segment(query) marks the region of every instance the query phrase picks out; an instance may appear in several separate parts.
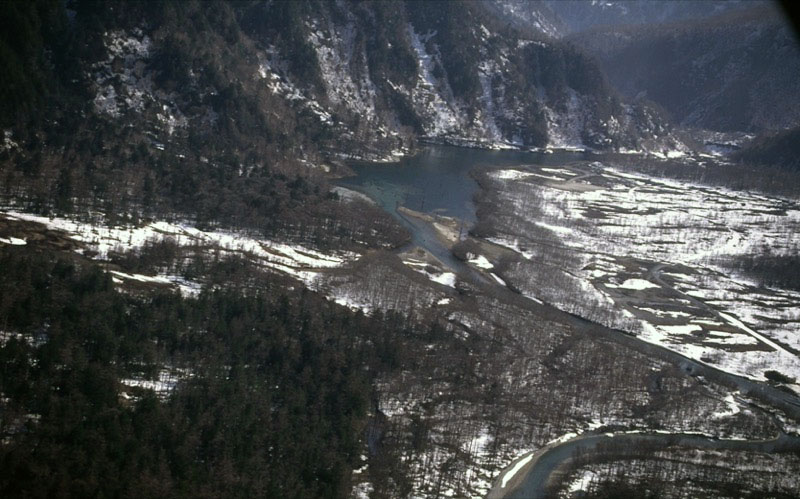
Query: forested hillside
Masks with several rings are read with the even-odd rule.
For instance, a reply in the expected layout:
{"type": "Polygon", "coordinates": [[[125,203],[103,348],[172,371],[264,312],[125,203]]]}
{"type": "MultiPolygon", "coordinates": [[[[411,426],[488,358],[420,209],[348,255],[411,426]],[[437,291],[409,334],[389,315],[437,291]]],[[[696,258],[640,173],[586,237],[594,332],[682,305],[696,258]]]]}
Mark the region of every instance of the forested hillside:
{"type": "MultiPolygon", "coordinates": [[[[0,37],[0,61],[6,69],[0,79],[2,193],[37,211],[101,210],[108,213],[179,214],[205,224],[218,222],[256,228],[271,234],[295,234],[298,219],[306,228],[324,227],[338,216],[324,179],[344,171],[336,162],[340,157],[390,158],[412,149],[419,139],[476,144],[491,147],[573,146],[598,148],[675,147],[663,120],[647,107],[627,105],[615,96],[592,61],[571,47],[518,31],[497,20],[477,2],[197,2],[193,1],[115,2],[100,5],[86,0],[40,0],[8,4],[0,37]]],[[[371,214],[363,221],[365,235],[373,229],[371,214]]]]}
{"type": "Polygon", "coordinates": [[[168,291],[125,289],[97,264],[64,254],[3,245],[0,250],[0,391],[3,395],[0,417],[0,494],[5,497],[176,496],[209,497],[343,497],[352,489],[351,472],[365,464],[362,454],[369,421],[375,417],[374,377],[393,371],[413,357],[405,353],[437,335],[437,326],[415,325],[395,315],[353,313],[308,291],[289,291],[276,279],[236,259],[210,262],[205,275],[220,277],[225,287],[189,299],[168,291]]]}
{"type": "Polygon", "coordinates": [[[733,155],[733,159],[745,164],[760,165],[770,165],[796,172],[800,171],[800,126],[779,132],[766,134],[757,138],[746,147],[733,155]]]}

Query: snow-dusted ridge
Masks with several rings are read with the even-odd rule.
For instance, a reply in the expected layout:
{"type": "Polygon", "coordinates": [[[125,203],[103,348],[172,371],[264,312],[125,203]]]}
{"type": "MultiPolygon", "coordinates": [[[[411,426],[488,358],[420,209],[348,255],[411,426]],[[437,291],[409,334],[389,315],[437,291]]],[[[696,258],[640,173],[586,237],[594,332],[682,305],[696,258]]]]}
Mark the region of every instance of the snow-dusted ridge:
{"type": "MultiPolygon", "coordinates": [[[[242,254],[252,258],[263,266],[294,277],[309,285],[313,283],[318,273],[322,270],[341,266],[356,259],[359,255],[348,252],[339,252],[327,254],[299,245],[273,241],[231,231],[203,231],[187,224],[157,221],[138,226],[111,227],[87,223],[63,217],[47,217],[10,210],[0,212],[6,218],[42,224],[48,228],[65,232],[71,240],[82,243],[97,254],[97,258],[105,260],[111,251],[140,249],[146,242],[169,238],[180,246],[199,245],[219,248],[224,252],[242,254]]],[[[186,294],[196,294],[198,289],[197,283],[190,283],[177,276],[145,276],[115,272],[115,279],[164,284],[172,283],[186,294]]]]}

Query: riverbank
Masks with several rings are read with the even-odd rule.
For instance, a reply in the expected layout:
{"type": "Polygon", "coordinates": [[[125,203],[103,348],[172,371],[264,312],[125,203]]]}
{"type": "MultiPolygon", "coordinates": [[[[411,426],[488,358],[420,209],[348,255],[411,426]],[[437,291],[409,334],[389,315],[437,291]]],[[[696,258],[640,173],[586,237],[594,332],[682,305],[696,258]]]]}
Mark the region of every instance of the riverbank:
{"type": "MultiPolygon", "coordinates": [[[[416,374],[406,373],[383,386],[381,409],[405,433],[423,425],[428,436],[412,460],[419,480],[413,488],[421,494],[466,496],[485,495],[497,479],[498,467],[512,461],[516,466],[532,453],[518,455],[523,450],[541,446],[570,429],[591,429],[597,420],[613,421],[615,429],[659,427],[674,431],[698,431],[725,436],[763,438],[778,431],[769,418],[743,408],[738,417],[709,420],[708,415],[725,409],[725,397],[737,389],[748,404],[755,397],[771,407],[782,406],[793,419],[795,401],[789,394],[720,372],[657,345],[648,344],[622,331],[606,328],[546,304],[536,302],[511,282],[508,287],[480,278],[489,265],[503,276],[510,249],[485,247],[479,237],[471,237],[453,249],[452,222],[449,239],[433,224],[442,216],[464,220],[477,219],[472,199],[479,188],[472,178],[465,180],[470,170],[489,171],[548,161],[541,175],[551,177],[579,159],[572,155],[519,156],[515,154],[433,149],[410,162],[393,167],[369,166],[355,184],[406,225],[412,233],[412,244],[424,248],[458,276],[454,286],[413,287],[387,266],[360,272],[333,284],[346,293],[369,293],[399,312],[397,296],[417,298],[402,301],[414,304],[413,313],[440,313],[448,328],[465,341],[465,354],[456,361],[453,350],[434,362],[441,377],[421,381],[427,388],[421,391],[408,381],[416,374]],[[458,377],[451,378],[445,365],[460,365],[458,377]],[[497,413],[503,414],[501,427],[496,424],[497,413]],[[735,430],[743,425],[752,429],[745,433],[735,430]]],[[[447,272],[448,268],[425,268],[433,262],[419,255],[399,253],[399,258],[438,276],[447,272]]],[[[531,456],[506,483],[511,486],[528,475],[531,456]]],[[[436,351],[436,341],[431,341],[428,352],[436,351]]]]}
{"type": "Polygon", "coordinates": [[[403,206],[398,206],[397,212],[405,216],[416,218],[428,223],[435,229],[437,236],[442,244],[449,249],[452,249],[454,245],[460,241],[465,232],[464,226],[464,222],[451,217],[437,215],[433,215],[413,210],[403,206]]]}
{"type": "Polygon", "coordinates": [[[516,460],[499,475],[486,499],[537,499],[549,497],[562,481],[565,469],[577,455],[591,454],[590,461],[602,461],[613,457],[616,460],[624,460],[627,452],[629,458],[641,454],[640,448],[645,447],[651,452],[673,447],[709,450],[724,450],[775,453],[795,453],[800,450],[800,438],[783,434],[771,440],[736,440],[716,439],[703,435],[679,433],[657,433],[623,432],[622,433],[590,434],[575,436],[566,440],[561,439],[534,452],[524,455],[516,460]]]}

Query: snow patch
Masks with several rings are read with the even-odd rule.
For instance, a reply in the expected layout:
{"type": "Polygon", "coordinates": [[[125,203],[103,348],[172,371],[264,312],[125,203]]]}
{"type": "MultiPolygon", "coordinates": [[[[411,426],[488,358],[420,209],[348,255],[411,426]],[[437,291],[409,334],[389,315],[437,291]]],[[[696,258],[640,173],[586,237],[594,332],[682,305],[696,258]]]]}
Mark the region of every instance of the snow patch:
{"type": "Polygon", "coordinates": [[[456,279],[456,275],[451,272],[446,272],[436,275],[430,276],[431,280],[440,284],[451,287],[455,287],[456,279]]]}
{"type": "Polygon", "coordinates": [[[23,239],[18,238],[14,237],[4,238],[0,237],[0,243],[2,243],[10,245],[19,245],[17,246],[25,245],[28,243],[23,239]]]}
{"type": "Polygon", "coordinates": [[[470,254],[468,257],[472,257],[468,259],[468,263],[472,264],[482,269],[488,270],[494,268],[494,266],[486,257],[482,255],[474,256],[470,254]]]}
{"type": "Polygon", "coordinates": [[[512,469],[505,473],[502,480],[501,485],[502,488],[505,488],[510,480],[525,466],[530,462],[533,457],[533,453],[530,453],[529,455],[523,458],[516,463],[512,469]]]}
{"type": "Polygon", "coordinates": [[[648,281],[643,279],[634,278],[632,279],[628,279],[619,285],[615,285],[610,283],[606,283],[605,286],[611,288],[625,289],[632,290],[642,290],[654,288],[658,288],[661,287],[648,281]]]}

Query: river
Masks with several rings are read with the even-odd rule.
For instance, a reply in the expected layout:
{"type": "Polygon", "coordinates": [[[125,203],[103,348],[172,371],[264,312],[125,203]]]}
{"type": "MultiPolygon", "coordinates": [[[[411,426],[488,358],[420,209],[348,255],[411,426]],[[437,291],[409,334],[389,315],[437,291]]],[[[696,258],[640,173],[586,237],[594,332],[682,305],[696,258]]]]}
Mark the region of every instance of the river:
{"type": "Polygon", "coordinates": [[[634,449],[646,446],[651,450],[663,449],[669,446],[678,446],[698,449],[764,452],[768,453],[800,450],[800,439],[783,434],[772,440],[749,441],[741,440],[720,440],[692,434],[656,434],[622,433],[620,434],[597,434],[578,437],[548,449],[536,456],[529,469],[516,486],[506,493],[492,494],[488,497],[504,497],[512,499],[536,499],[548,497],[549,493],[548,488],[550,478],[560,465],[571,459],[578,453],[598,452],[598,447],[604,444],[614,444],[623,449],[634,449]]]}
{"type": "MultiPolygon", "coordinates": [[[[397,211],[397,207],[404,206],[421,212],[450,216],[463,221],[466,230],[476,222],[474,198],[480,188],[470,175],[471,170],[534,164],[548,166],[557,166],[588,159],[588,155],[577,152],[536,153],[513,151],[492,151],[444,146],[431,146],[394,164],[355,162],[350,164],[357,176],[340,180],[340,185],[366,194],[410,230],[412,235],[411,244],[423,247],[477,287],[494,286],[494,291],[516,301],[526,299],[504,287],[481,278],[478,273],[453,256],[426,222],[405,216],[397,211]]],[[[530,462],[510,490],[499,490],[496,485],[489,494],[494,497],[541,497],[548,479],[558,467],[573,456],[576,450],[593,451],[601,442],[613,439],[617,442],[679,444],[708,449],[735,449],[773,451],[778,446],[800,449],[800,439],[783,435],[774,441],[731,441],[710,439],[694,435],[644,434],[623,433],[616,435],[589,435],[577,438],[549,448],[530,462]]],[[[635,350],[679,366],[689,375],[700,376],[758,399],[796,418],[800,418],[800,399],[766,384],[739,377],[685,357],[660,346],[642,341],[631,335],[589,321],[554,308],[528,300],[528,306],[547,318],[569,323],[576,331],[591,336],[601,336],[615,341],[635,350]]]]}
{"type": "Polygon", "coordinates": [[[476,221],[476,211],[473,199],[480,187],[469,173],[473,170],[530,164],[557,165],[586,159],[586,154],[578,152],[567,152],[539,153],[515,151],[495,151],[449,146],[428,146],[413,156],[405,157],[397,163],[375,163],[354,161],[348,164],[355,172],[357,176],[340,179],[340,185],[366,194],[405,226],[411,232],[411,244],[424,248],[455,271],[480,279],[471,269],[453,257],[449,249],[443,246],[429,223],[400,214],[396,208],[402,206],[421,212],[449,216],[463,221],[465,233],[476,221]]]}

